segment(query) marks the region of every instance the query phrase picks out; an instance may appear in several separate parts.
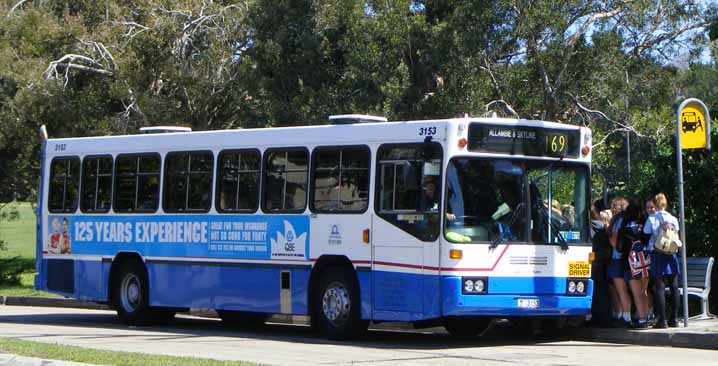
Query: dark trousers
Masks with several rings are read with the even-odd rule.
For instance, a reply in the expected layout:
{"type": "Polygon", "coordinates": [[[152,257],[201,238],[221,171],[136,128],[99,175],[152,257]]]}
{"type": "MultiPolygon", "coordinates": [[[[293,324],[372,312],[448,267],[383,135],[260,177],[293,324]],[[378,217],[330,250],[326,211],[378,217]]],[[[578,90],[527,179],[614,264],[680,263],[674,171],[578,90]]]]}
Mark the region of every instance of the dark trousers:
{"type": "Polygon", "coordinates": [[[672,308],[668,318],[668,322],[673,324],[677,321],[680,301],[680,295],[678,289],[678,279],[676,274],[671,275],[659,276],[653,277],[654,287],[653,285],[654,301],[654,310],[656,313],[657,322],[665,322],[667,313],[666,308],[666,298],[665,289],[667,285],[670,289],[672,301],[672,308]]]}
{"type": "Polygon", "coordinates": [[[611,301],[609,293],[609,281],[606,277],[606,263],[599,263],[595,262],[592,269],[593,290],[592,307],[591,311],[592,317],[592,325],[599,327],[610,327],[612,318],[612,310],[611,301]]]}

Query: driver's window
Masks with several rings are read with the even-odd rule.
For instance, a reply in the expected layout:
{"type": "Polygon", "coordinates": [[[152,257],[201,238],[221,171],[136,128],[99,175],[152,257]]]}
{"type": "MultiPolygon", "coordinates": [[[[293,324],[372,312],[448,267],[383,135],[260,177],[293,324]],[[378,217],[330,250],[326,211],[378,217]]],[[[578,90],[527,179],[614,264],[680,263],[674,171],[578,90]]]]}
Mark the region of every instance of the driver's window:
{"type": "Polygon", "coordinates": [[[451,161],[447,170],[447,190],[445,224],[445,238],[452,242],[505,242],[526,241],[526,224],[524,167],[507,160],[488,160],[472,158],[458,158],[451,161]]]}
{"type": "Polygon", "coordinates": [[[376,209],[378,216],[423,241],[434,241],[438,237],[441,188],[441,146],[437,143],[420,143],[416,144],[386,145],[381,147],[378,152],[377,191],[376,209]]]}

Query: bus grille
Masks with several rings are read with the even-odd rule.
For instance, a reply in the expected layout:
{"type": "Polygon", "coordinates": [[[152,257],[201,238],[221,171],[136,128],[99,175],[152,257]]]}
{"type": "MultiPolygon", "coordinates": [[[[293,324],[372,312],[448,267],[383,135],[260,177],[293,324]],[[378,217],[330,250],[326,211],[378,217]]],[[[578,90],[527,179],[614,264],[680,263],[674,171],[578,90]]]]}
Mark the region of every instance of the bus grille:
{"type": "Polygon", "coordinates": [[[548,265],[548,258],[544,256],[540,257],[526,256],[511,256],[510,259],[510,264],[515,265],[548,265]]]}

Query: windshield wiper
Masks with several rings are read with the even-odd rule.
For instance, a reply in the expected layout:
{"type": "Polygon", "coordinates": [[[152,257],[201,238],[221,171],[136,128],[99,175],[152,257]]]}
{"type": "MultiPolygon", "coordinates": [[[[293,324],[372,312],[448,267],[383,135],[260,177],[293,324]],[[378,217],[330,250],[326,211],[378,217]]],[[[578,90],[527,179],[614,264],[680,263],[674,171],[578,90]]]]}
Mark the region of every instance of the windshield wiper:
{"type": "MultiPolygon", "coordinates": [[[[513,213],[506,226],[509,228],[513,225],[521,212],[523,211],[524,205],[523,203],[519,203],[513,213]]],[[[495,249],[498,245],[498,243],[502,241],[504,237],[506,232],[502,230],[501,230],[499,234],[495,240],[491,243],[490,247],[495,249]]],[[[501,224],[497,222],[498,225],[502,225],[501,224]]]]}
{"type": "Polygon", "coordinates": [[[560,230],[560,227],[555,222],[551,222],[550,224],[551,226],[555,231],[557,235],[556,235],[559,240],[561,247],[564,251],[568,250],[569,246],[560,230]]]}

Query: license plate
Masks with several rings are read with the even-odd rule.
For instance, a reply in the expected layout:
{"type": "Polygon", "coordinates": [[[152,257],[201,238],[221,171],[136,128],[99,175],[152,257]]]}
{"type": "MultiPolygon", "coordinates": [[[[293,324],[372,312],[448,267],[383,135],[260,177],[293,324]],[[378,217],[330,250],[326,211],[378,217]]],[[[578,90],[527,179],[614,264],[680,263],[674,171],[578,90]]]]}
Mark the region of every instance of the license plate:
{"type": "Polygon", "coordinates": [[[517,304],[519,308],[538,308],[539,306],[539,299],[517,299],[518,303],[517,304]]]}

